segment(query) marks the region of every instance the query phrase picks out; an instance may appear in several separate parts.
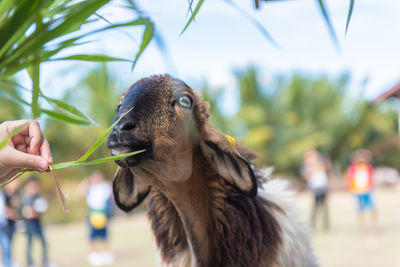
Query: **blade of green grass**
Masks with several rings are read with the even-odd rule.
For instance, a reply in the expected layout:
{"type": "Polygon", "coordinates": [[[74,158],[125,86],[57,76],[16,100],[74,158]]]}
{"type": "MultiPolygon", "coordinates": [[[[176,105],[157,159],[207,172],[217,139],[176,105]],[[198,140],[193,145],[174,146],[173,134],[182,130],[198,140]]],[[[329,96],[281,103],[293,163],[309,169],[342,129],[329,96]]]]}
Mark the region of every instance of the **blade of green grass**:
{"type": "Polygon", "coordinates": [[[17,0],[2,0],[4,1],[0,1],[0,14],[4,14],[6,17],[8,14],[8,12],[12,7],[16,1],[17,0]]]}
{"type": "Polygon", "coordinates": [[[134,68],[139,58],[152,39],[154,35],[154,25],[151,21],[151,20],[147,18],[143,21],[145,28],[145,29],[143,33],[142,40],[139,50],[137,53],[133,62],[131,70],[133,71],[134,68]]]}
{"type": "Polygon", "coordinates": [[[101,135],[96,141],[88,150],[84,155],[74,162],[75,163],[83,162],[104,142],[111,131],[120,120],[134,108],[135,107],[133,107],[123,114],[101,135]]]}
{"type": "MultiPolygon", "coordinates": [[[[75,37],[77,38],[72,38],[53,45],[51,46],[52,48],[48,50],[47,49],[40,52],[39,57],[40,62],[44,62],[49,60],[50,58],[66,48],[68,48],[85,44],[90,42],[82,42],[78,43],[75,41],[77,41],[82,37],[75,37]]],[[[17,72],[30,66],[35,62],[33,58],[29,58],[24,59],[23,63],[14,64],[10,64],[10,66],[5,66],[4,63],[0,69],[3,68],[0,73],[0,77],[7,77],[11,76],[17,72]]]]}
{"type": "Polygon", "coordinates": [[[18,178],[26,172],[30,171],[32,170],[23,170],[19,172],[11,178],[4,182],[0,184],[0,189],[3,189],[4,187],[18,178]]]}
{"type": "Polygon", "coordinates": [[[23,35],[30,25],[34,22],[36,18],[35,14],[37,15],[40,10],[40,0],[21,0],[16,2],[13,7],[12,12],[10,12],[9,17],[2,27],[0,29],[0,52],[1,52],[0,56],[2,56],[5,50],[22,35],[23,35]]]}
{"type": "Polygon", "coordinates": [[[141,153],[145,152],[147,150],[138,150],[140,151],[136,151],[124,154],[113,156],[105,157],[103,158],[90,161],[78,162],[71,161],[62,163],[54,164],[52,166],[53,169],[56,170],[72,167],[81,167],[94,165],[106,163],[112,161],[118,160],[141,153]]]}
{"type": "Polygon", "coordinates": [[[83,119],[75,117],[73,117],[65,113],[60,112],[58,111],[45,109],[41,109],[41,112],[49,116],[61,121],[74,124],[81,125],[89,125],[93,123],[87,119],[83,119]]]}
{"type": "MultiPolygon", "coordinates": [[[[51,167],[54,170],[58,170],[73,167],[84,167],[94,165],[101,164],[113,161],[118,160],[141,153],[145,152],[147,150],[138,150],[140,151],[136,151],[128,153],[115,156],[104,157],[104,158],[94,160],[85,162],[81,162],[77,163],[73,161],[60,163],[52,164],[51,167]]],[[[37,171],[33,169],[24,169],[19,172],[11,178],[8,180],[0,184],[0,189],[1,189],[5,186],[18,178],[26,172],[37,171]]]]}
{"type": "Polygon", "coordinates": [[[6,148],[6,146],[13,136],[18,133],[23,129],[25,128],[27,124],[26,123],[22,125],[17,127],[10,132],[5,139],[0,142],[0,150],[2,150],[5,146],[6,148]]]}
{"type": "MultiPolygon", "coordinates": [[[[69,123],[81,125],[87,125],[94,124],[90,118],[86,118],[70,116],[69,114],[53,110],[44,109],[40,109],[41,113],[43,113],[58,120],[69,123]]],[[[9,93],[2,90],[0,90],[0,96],[4,97],[5,98],[18,104],[27,105],[25,106],[30,106],[30,104],[23,99],[17,96],[12,95],[9,93]]]]}
{"type": "MultiPolygon", "coordinates": [[[[39,63],[32,65],[28,70],[28,72],[31,78],[32,82],[32,92],[31,109],[33,118],[37,118],[40,116],[41,112],[38,101],[39,101],[39,96],[40,90],[39,86],[40,76],[40,67],[39,63]]],[[[36,54],[35,52],[35,56],[36,58],[36,54]]]]}
{"type": "Polygon", "coordinates": [[[93,119],[92,119],[85,114],[81,111],[75,107],[63,101],[56,99],[54,99],[44,95],[43,93],[40,93],[40,96],[44,98],[47,102],[53,106],[57,106],[56,107],[68,112],[80,118],[89,122],[89,120],[92,124],[96,124],[93,119]]]}
{"type": "Polygon", "coordinates": [[[347,34],[348,28],[349,26],[353,11],[355,0],[350,0],[350,4],[349,11],[347,18],[345,33],[346,36],[347,34]]]}
{"type": "Polygon", "coordinates": [[[317,0],[320,8],[321,13],[325,21],[328,28],[328,30],[336,48],[339,52],[341,49],[341,47],[339,42],[337,36],[330,19],[326,8],[324,2],[324,0],[317,0]]]}
{"type": "Polygon", "coordinates": [[[11,94],[3,90],[0,90],[0,96],[1,96],[17,104],[21,104],[23,105],[30,106],[30,104],[23,99],[18,96],[14,95],[11,94]]]}
{"type": "Polygon", "coordinates": [[[1,49],[0,50],[0,57],[3,56],[6,51],[18,40],[24,37],[26,31],[32,24],[36,20],[38,15],[40,14],[40,10],[42,5],[41,1],[22,1],[25,2],[25,6],[22,5],[17,7],[12,18],[8,20],[9,24],[7,25],[3,25],[5,31],[1,33],[0,36],[9,36],[9,39],[0,39],[1,44],[0,45],[1,49]]]}
{"type": "Polygon", "coordinates": [[[180,34],[181,35],[183,34],[192,22],[199,11],[201,7],[204,2],[204,0],[199,0],[196,6],[194,11],[192,13],[187,23],[184,28],[180,34]]]}
{"type": "Polygon", "coordinates": [[[229,0],[225,0],[225,2],[233,8],[244,17],[257,28],[266,39],[277,48],[281,48],[280,44],[276,41],[275,40],[271,35],[265,28],[262,24],[253,17],[247,13],[235,3],[233,1],[229,0]]]}
{"type": "Polygon", "coordinates": [[[188,13],[193,14],[193,8],[192,8],[194,0],[188,0],[188,4],[189,4],[188,10],[186,15],[190,14],[188,13]]]}
{"type": "Polygon", "coordinates": [[[141,44],[140,45],[139,50],[136,55],[132,65],[132,70],[133,70],[139,58],[154,36],[154,25],[150,18],[146,17],[141,17],[137,19],[136,20],[124,23],[110,25],[100,29],[95,30],[85,35],[89,35],[115,28],[127,27],[132,26],[141,26],[139,25],[145,26],[145,29],[143,33],[142,40],[141,44]]]}
{"type": "Polygon", "coordinates": [[[81,26],[86,23],[89,17],[100,8],[106,4],[110,0],[87,0],[73,4],[68,7],[68,12],[65,14],[44,24],[26,39],[22,44],[12,51],[12,53],[1,63],[0,69],[14,62],[18,62],[22,58],[29,56],[32,52],[43,48],[45,44],[57,38],[68,34],[80,29],[81,26]]]}
{"type": "Polygon", "coordinates": [[[120,58],[113,57],[105,55],[97,54],[93,55],[81,54],[76,54],[78,55],[73,55],[60,58],[55,58],[50,60],[52,61],[61,60],[76,60],[85,61],[100,62],[104,62],[119,61],[132,62],[131,60],[120,58]]]}

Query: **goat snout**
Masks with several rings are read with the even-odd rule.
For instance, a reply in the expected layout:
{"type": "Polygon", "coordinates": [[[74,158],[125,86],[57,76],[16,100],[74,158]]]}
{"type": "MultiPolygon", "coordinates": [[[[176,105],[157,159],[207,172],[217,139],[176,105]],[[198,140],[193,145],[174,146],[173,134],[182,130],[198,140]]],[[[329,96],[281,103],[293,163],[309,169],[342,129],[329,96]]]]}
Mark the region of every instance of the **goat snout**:
{"type": "Polygon", "coordinates": [[[109,135],[107,141],[107,146],[110,148],[117,146],[119,146],[125,143],[134,136],[134,133],[137,128],[137,123],[134,119],[130,118],[124,118],[119,122],[117,123],[109,135]]]}
{"type": "Polygon", "coordinates": [[[137,125],[136,121],[135,121],[131,119],[129,120],[125,120],[118,123],[114,128],[115,131],[122,133],[127,131],[131,131],[135,129],[137,125]]]}

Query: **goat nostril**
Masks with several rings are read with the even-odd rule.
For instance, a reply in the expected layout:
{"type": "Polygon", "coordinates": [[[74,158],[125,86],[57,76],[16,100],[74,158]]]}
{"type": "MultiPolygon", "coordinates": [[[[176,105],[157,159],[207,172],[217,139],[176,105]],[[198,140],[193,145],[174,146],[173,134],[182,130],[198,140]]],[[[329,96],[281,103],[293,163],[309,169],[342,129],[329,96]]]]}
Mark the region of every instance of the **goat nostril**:
{"type": "Polygon", "coordinates": [[[121,127],[121,131],[126,131],[134,129],[136,126],[136,124],[132,122],[128,122],[126,123],[121,127]]]}

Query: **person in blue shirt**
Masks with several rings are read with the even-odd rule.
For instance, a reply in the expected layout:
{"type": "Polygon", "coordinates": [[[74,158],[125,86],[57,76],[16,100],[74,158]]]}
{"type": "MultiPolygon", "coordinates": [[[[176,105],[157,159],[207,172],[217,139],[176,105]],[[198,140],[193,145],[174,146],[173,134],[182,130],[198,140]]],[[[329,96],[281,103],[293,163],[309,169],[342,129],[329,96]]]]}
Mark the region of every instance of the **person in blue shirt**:
{"type": "Polygon", "coordinates": [[[33,267],[34,265],[32,256],[33,242],[33,238],[38,237],[42,247],[42,266],[46,267],[50,266],[48,259],[48,255],[47,244],[42,225],[41,219],[41,215],[46,211],[47,211],[48,205],[47,201],[40,195],[40,186],[39,182],[35,176],[30,176],[23,187],[22,200],[22,208],[21,213],[26,225],[27,243],[27,259],[28,267],[33,267]]]}

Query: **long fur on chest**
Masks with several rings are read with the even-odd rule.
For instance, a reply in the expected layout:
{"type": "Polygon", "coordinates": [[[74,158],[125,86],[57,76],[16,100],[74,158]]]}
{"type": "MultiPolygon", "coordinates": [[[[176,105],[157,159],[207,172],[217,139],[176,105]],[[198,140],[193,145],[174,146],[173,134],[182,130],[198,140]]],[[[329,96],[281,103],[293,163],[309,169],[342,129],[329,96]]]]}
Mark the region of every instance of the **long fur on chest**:
{"type": "MultiPolygon", "coordinates": [[[[284,212],[278,206],[260,196],[252,198],[235,193],[221,180],[209,184],[210,222],[208,235],[212,237],[209,245],[212,252],[208,259],[208,266],[277,266],[279,257],[279,251],[282,246],[282,232],[277,220],[273,217],[273,212],[280,213],[284,212]]],[[[149,210],[148,214],[159,251],[163,266],[201,266],[196,257],[197,253],[188,239],[180,217],[173,204],[159,191],[153,189],[150,197],[149,210]]]]}

